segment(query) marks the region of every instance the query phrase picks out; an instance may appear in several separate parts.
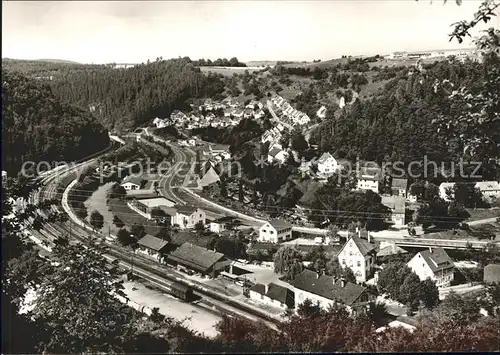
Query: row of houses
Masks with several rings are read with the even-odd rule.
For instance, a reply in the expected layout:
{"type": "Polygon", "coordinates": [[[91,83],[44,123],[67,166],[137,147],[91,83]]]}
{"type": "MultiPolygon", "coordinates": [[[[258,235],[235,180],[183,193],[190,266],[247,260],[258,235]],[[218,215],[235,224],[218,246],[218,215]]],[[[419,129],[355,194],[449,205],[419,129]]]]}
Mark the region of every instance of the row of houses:
{"type": "Polygon", "coordinates": [[[261,143],[265,143],[269,142],[270,145],[273,145],[279,143],[282,137],[282,133],[284,129],[283,125],[279,124],[278,125],[264,132],[261,137],[261,143]]]}
{"type": "Polygon", "coordinates": [[[209,127],[225,127],[237,125],[243,118],[249,118],[262,119],[265,115],[263,108],[263,104],[254,100],[249,103],[244,107],[238,102],[230,98],[227,98],[219,102],[208,99],[201,105],[197,107],[190,105],[194,110],[193,114],[188,115],[178,110],[174,110],[171,114],[169,118],[160,118],[156,117],[153,121],[153,125],[160,128],[173,125],[179,128],[191,129],[209,127]]]}
{"type": "MultiPolygon", "coordinates": [[[[356,237],[351,237],[337,255],[341,265],[352,269],[356,277],[356,283],[349,282],[342,278],[337,278],[314,271],[306,269],[295,277],[288,287],[271,283],[267,285],[257,284],[250,289],[249,296],[255,301],[288,309],[294,307],[295,309],[307,299],[327,309],[333,305],[340,304],[346,307],[350,312],[357,312],[375,298],[368,288],[359,284],[366,281],[373,273],[375,269],[375,258],[379,255],[375,251],[375,247],[367,241],[356,237]]],[[[406,264],[422,281],[428,278],[435,282],[438,288],[448,287],[453,279],[455,265],[443,248],[431,248],[418,253],[406,264]]],[[[491,278],[498,283],[498,278],[491,278]]]]}
{"type": "Polygon", "coordinates": [[[279,95],[276,95],[271,98],[271,102],[278,108],[280,109],[286,119],[283,121],[289,121],[291,125],[299,125],[301,126],[306,125],[311,121],[308,115],[292,107],[289,102],[279,95]]]}

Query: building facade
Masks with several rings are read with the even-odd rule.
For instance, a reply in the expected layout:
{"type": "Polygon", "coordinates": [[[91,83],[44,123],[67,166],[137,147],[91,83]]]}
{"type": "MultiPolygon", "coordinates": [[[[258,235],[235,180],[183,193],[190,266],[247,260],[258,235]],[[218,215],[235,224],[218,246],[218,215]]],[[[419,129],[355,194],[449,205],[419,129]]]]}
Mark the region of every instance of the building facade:
{"type": "Polygon", "coordinates": [[[258,241],[262,242],[279,243],[288,240],[292,239],[292,225],[286,221],[280,220],[271,220],[260,227],[258,241]]]}
{"type": "Polygon", "coordinates": [[[194,228],[196,224],[200,222],[205,226],[206,220],[206,216],[205,212],[201,209],[195,207],[189,206],[177,206],[176,209],[176,213],[172,219],[172,225],[177,225],[180,229],[194,228]]]}
{"type": "Polygon", "coordinates": [[[454,271],[455,267],[453,262],[443,248],[429,248],[429,249],[418,253],[407,264],[410,269],[418,275],[421,281],[422,281],[428,278],[436,282],[436,287],[448,287],[453,279],[454,277],[454,271]]]}
{"type": "Polygon", "coordinates": [[[357,282],[365,282],[373,275],[376,258],[376,254],[374,245],[364,240],[357,237],[351,237],[342,248],[337,257],[340,265],[343,267],[348,267],[353,271],[357,282]]]}

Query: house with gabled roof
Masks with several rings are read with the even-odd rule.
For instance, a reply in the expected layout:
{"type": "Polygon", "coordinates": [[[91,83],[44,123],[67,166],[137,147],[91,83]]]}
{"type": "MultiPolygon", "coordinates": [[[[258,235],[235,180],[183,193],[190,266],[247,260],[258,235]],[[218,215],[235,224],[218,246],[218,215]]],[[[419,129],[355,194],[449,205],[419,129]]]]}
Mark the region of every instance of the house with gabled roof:
{"type": "Polygon", "coordinates": [[[228,259],[224,254],[214,250],[210,250],[187,242],[181,245],[167,256],[167,263],[178,267],[178,269],[185,270],[189,270],[214,277],[231,264],[232,260],[228,259]]]}
{"type": "Polygon", "coordinates": [[[358,181],[357,182],[357,190],[371,190],[375,193],[379,193],[379,185],[383,178],[382,172],[380,168],[361,167],[358,172],[357,177],[358,181]]]}
{"type": "Polygon", "coordinates": [[[209,168],[203,175],[199,181],[199,186],[202,188],[213,184],[220,181],[220,177],[211,165],[209,168]]]}
{"type": "Polygon", "coordinates": [[[407,264],[410,269],[419,276],[420,280],[422,281],[428,278],[436,282],[436,287],[445,287],[449,286],[454,277],[454,271],[455,267],[453,262],[446,252],[443,248],[430,248],[427,250],[421,251],[412,258],[407,264]]]}
{"type": "Polygon", "coordinates": [[[268,156],[268,161],[269,163],[276,162],[274,161],[281,163],[279,164],[284,164],[288,158],[289,155],[286,150],[283,149],[281,145],[277,144],[275,144],[269,149],[268,156]]]}
{"type": "Polygon", "coordinates": [[[267,222],[260,227],[258,241],[261,242],[280,243],[287,240],[290,240],[292,236],[292,225],[288,222],[284,220],[274,219],[267,222]]]}
{"type": "Polygon", "coordinates": [[[126,190],[137,190],[141,188],[142,184],[142,178],[141,176],[133,175],[128,175],[123,181],[120,185],[126,190]]]}
{"type": "Polygon", "coordinates": [[[274,283],[263,284],[258,283],[249,289],[249,298],[257,302],[281,308],[281,309],[286,310],[295,307],[295,299],[294,292],[290,288],[279,285],[274,283]]]}
{"type": "Polygon", "coordinates": [[[395,195],[406,198],[407,196],[408,184],[408,180],[405,178],[393,178],[392,181],[392,185],[391,187],[393,195],[395,195]]]}
{"type": "Polygon", "coordinates": [[[365,282],[373,275],[376,258],[376,254],[375,245],[367,241],[356,236],[349,238],[340,251],[337,257],[340,265],[343,267],[348,267],[353,271],[357,282],[365,282]]]}
{"type": "Polygon", "coordinates": [[[330,176],[341,168],[340,164],[337,161],[329,152],[326,152],[322,154],[322,156],[318,159],[317,163],[318,173],[319,173],[325,176],[330,176]]]}
{"type": "Polygon", "coordinates": [[[390,222],[392,222],[396,226],[401,226],[405,225],[406,217],[406,198],[399,196],[381,196],[381,203],[387,207],[390,208],[391,212],[390,222]]]}
{"type": "Polygon", "coordinates": [[[167,251],[170,243],[167,241],[153,236],[148,234],[147,234],[138,240],[138,252],[140,252],[161,261],[161,260],[167,251]]]}
{"type": "Polygon", "coordinates": [[[331,306],[338,305],[342,305],[346,307],[348,311],[353,312],[357,311],[361,308],[365,307],[370,301],[374,299],[374,295],[365,287],[345,280],[341,278],[336,278],[327,275],[321,274],[311,270],[306,269],[297,275],[291,283],[294,289],[295,297],[295,309],[297,310],[302,303],[307,299],[314,303],[318,302],[321,307],[326,310],[331,306]]]}
{"type": "Polygon", "coordinates": [[[202,209],[192,206],[184,205],[186,206],[176,206],[176,214],[172,217],[171,222],[172,225],[176,225],[182,229],[190,228],[194,228],[196,224],[200,222],[205,226],[206,220],[206,214],[202,209]]]}

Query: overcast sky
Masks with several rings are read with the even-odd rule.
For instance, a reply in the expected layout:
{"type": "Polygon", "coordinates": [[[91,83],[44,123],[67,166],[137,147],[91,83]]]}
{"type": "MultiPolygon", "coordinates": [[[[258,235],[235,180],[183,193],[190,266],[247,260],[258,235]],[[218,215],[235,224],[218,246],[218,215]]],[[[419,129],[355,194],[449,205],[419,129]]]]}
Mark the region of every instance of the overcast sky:
{"type": "MultiPolygon", "coordinates": [[[[188,56],[192,59],[205,58],[213,59],[236,56],[240,61],[261,60],[293,60],[332,59],[342,55],[387,54],[393,51],[460,48],[472,46],[470,41],[461,46],[455,41],[449,44],[448,37],[453,22],[471,19],[481,2],[476,0],[464,0],[462,6],[457,6],[453,0],[444,5],[442,0],[402,0],[398,0],[268,1],[174,1],[142,2],[68,1],[2,1],[2,57],[28,59],[62,59],[90,63],[129,63],[144,62],[148,59],[188,56]]],[[[500,21],[497,17],[492,25],[500,28],[500,21]]]]}

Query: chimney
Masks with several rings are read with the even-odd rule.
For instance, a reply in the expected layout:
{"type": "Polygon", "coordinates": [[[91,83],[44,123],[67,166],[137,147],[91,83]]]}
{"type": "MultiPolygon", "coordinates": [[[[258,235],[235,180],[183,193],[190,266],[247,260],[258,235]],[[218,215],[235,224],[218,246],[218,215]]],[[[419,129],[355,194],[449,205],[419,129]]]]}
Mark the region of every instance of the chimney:
{"type": "Polygon", "coordinates": [[[429,252],[432,253],[433,252],[432,247],[429,247],[429,252]]]}
{"type": "Polygon", "coordinates": [[[358,238],[362,239],[361,238],[361,229],[359,228],[357,228],[358,234],[358,238]]]}
{"type": "Polygon", "coordinates": [[[368,243],[371,243],[371,236],[369,232],[367,230],[367,237],[368,243]]]}
{"type": "Polygon", "coordinates": [[[269,284],[266,284],[265,287],[265,294],[266,296],[269,290],[269,284]]]}
{"type": "Polygon", "coordinates": [[[319,279],[321,275],[321,273],[319,271],[316,273],[317,279],[319,279]]]}
{"type": "Polygon", "coordinates": [[[341,277],[340,281],[342,289],[343,288],[344,288],[346,284],[346,281],[344,277],[341,277]]]}

